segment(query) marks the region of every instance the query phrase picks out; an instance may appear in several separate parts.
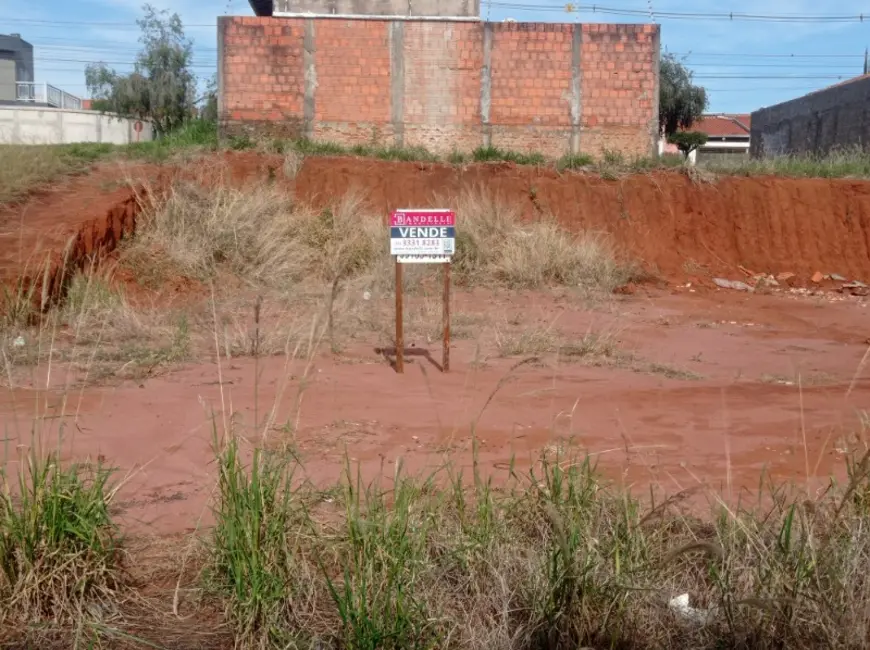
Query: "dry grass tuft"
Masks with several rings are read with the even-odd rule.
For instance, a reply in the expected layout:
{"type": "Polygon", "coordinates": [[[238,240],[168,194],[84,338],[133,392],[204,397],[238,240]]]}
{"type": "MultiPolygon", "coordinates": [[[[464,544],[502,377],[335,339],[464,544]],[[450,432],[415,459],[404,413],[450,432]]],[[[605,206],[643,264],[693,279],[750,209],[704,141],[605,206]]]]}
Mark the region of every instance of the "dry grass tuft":
{"type": "MultiPolygon", "coordinates": [[[[136,239],[126,252],[126,260],[142,278],[179,273],[202,280],[213,279],[221,268],[255,285],[274,287],[315,277],[330,284],[337,278],[346,279],[375,275],[381,284],[389,284],[391,269],[382,216],[373,214],[359,194],[348,194],[320,212],[300,204],[272,185],[234,189],[224,185],[213,188],[179,181],[168,194],[152,203],[136,239]]],[[[626,281],[633,274],[630,266],[621,263],[606,237],[597,233],[571,233],[551,219],[528,223],[523,221],[519,211],[480,191],[468,191],[452,202],[461,216],[454,267],[457,279],[464,284],[487,283],[526,288],[561,285],[610,290],[626,281]]]]}
{"type": "Polygon", "coordinates": [[[551,354],[557,354],[564,360],[580,360],[595,364],[600,364],[608,361],[615,362],[629,357],[619,350],[618,332],[613,330],[596,330],[589,328],[579,336],[569,336],[555,328],[555,323],[545,326],[522,326],[518,323],[503,322],[494,327],[495,346],[500,356],[509,357],[532,356],[536,357],[551,354]]]}
{"type": "Polygon", "coordinates": [[[523,220],[519,208],[505,204],[490,194],[478,190],[464,192],[454,202],[462,219],[457,228],[457,248],[454,264],[459,279],[467,284],[478,282],[498,283],[513,288],[532,288],[544,286],[562,285],[609,291],[627,282],[636,273],[632,266],[621,261],[611,243],[604,234],[584,231],[576,233],[567,230],[550,217],[530,222],[523,220]]]}
{"type": "Polygon", "coordinates": [[[143,277],[170,278],[178,274],[204,281],[212,281],[222,272],[234,275],[253,286],[289,289],[294,283],[315,279],[330,282],[335,278],[359,273],[370,268],[378,257],[386,256],[386,242],[377,220],[368,214],[360,197],[349,193],[327,209],[316,211],[301,205],[271,184],[238,189],[223,185],[212,188],[189,182],[177,182],[166,197],[155,198],[148,207],[138,235],[124,251],[124,262],[143,277]]]}

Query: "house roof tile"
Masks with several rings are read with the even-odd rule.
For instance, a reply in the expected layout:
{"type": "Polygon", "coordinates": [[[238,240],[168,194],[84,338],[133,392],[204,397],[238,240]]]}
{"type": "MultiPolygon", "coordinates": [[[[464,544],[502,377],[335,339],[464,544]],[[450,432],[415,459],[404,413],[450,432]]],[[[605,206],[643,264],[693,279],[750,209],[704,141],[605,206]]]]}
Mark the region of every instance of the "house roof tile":
{"type": "Polygon", "coordinates": [[[716,115],[706,115],[692,125],[691,130],[705,133],[710,137],[748,137],[750,133],[751,121],[751,114],[718,114],[716,115]]]}

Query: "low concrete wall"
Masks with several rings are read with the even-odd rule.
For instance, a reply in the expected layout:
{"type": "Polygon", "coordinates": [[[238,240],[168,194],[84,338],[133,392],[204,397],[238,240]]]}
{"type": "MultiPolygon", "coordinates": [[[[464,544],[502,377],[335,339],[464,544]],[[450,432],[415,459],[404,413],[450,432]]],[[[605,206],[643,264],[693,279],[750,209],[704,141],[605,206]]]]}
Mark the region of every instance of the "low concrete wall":
{"type": "Polygon", "coordinates": [[[134,129],[135,120],[118,117],[93,111],[77,111],[65,109],[25,106],[0,106],[0,144],[61,144],[91,142],[126,144],[138,141],[147,141],[154,138],[150,123],[142,122],[143,129],[138,135],[134,129]]]}
{"type": "Polygon", "coordinates": [[[854,80],[821,90],[802,97],[756,111],[751,115],[751,143],[750,152],[753,157],[769,157],[783,155],[815,153],[824,155],[835,148],[861,147],[870,150],[870,76],[864,76],[854,80]]]}

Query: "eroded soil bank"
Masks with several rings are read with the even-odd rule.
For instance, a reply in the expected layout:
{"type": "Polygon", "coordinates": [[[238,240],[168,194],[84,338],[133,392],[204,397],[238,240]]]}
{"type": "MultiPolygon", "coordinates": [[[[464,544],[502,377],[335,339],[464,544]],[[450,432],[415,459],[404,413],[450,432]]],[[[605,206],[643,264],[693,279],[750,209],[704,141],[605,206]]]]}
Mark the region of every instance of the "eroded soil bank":
{"type": "Polygon", "coordinates": [[[622,253],[645,264],[648,269],[672,281],[693,280],[704,285],[715,275],[742,280],[747,272],[796,275],[790,283],[807,284],[814,273],[836,274],[851,280],[870,281],[870,181],[730,177],[703,184],[678,173],[653,173],[606,180],[595,174],[561,173],[548,169],[502,163],[459,166],[381,161],[358,158],[308,157],[294,178],[286,178],[282,157],[248,152],[228,152],[207,161],[170,167],[102,165],[86,176],[75,177],[0,214],[0,277],[7,282],[44,259],[45,250],[59,256],[73,237],[78,257],[97,250],[110,251],[120,235],[132,228],[137,192],[164,185],[177,174],[207,182],[279,182],[307,202],[322,206],[353,190],[363,194],[373,210],[385,213],[399,207],[449,204],[455,196],[467,190],[482,189],[520,208],[529,219],[551,214],[572,228],[589,228],[609,233],[622,253]]]}

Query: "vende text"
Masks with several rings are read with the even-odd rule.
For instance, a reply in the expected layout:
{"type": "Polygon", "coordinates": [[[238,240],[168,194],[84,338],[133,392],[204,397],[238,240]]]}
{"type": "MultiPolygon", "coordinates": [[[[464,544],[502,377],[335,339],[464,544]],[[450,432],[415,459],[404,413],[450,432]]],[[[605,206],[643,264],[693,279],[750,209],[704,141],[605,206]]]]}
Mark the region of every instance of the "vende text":
{"type": "Polygon", "coordinates": [[[401,237],[404,238],[418,239],[429,238],[447,238],[449,235],[449,227],[400,227],[398,229],[401,237]]]}

